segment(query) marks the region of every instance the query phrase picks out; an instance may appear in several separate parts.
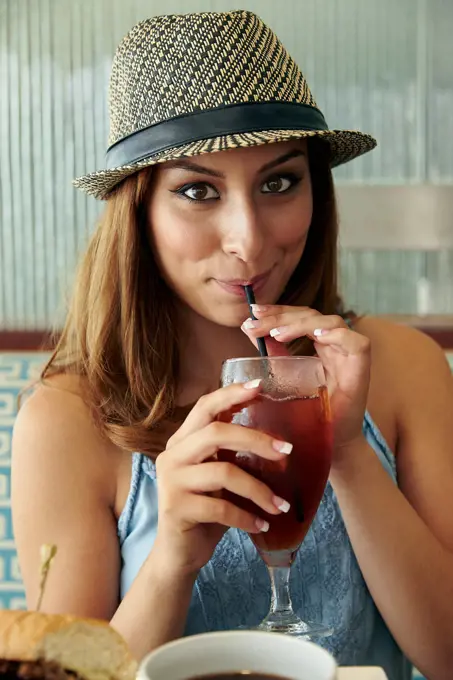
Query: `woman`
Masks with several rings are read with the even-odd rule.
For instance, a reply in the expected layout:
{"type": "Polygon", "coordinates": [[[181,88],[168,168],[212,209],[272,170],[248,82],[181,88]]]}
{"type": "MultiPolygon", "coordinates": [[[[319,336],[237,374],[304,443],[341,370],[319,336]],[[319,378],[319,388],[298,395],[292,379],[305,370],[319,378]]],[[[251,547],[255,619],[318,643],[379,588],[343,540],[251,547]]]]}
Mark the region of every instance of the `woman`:
{"type": "Polygon", "coordinates": [[[453,382],[441,350],[428,338],[412,330],[369,318],[346,317],[338,296],[336,274],[336,212],[330,167],[373,149],[374,139],[357,132],[329,131],[301,73],[274,34],[253,13],[239,11],[153,18],[134,27],[118,48],[110,81],[111,132],[106,169],[77,180],[76,185],[108,203],[80,269],[64,332],[39,386],[18,414],[13,447],[13,513],[19,557],[30,607],[36,602],[39,546],[52,541],[60,548],[44,598],[44,609],[106,618],[124,635],[138,659],[160,644],[184,634],[257,623],[266,612],[270,591],[265,569],[242,530],[253,533],[267,530],[265,516],[277,515],[286,505],[271,490],[234,466],[211,461],[219,447],[250,451],[273,460],[292,447],[258,432],[216,422],[217,415],[256,396],[260,386],[239,385],[217,390],[221,362],[228,357],[256,355],[255,338],[264,336],[271,352],[318,353],[331,380],[335,446],[330,482],[314,524],[295,562],[293,590],[296,611],[335,628],[335,634],[324,642],[343,664],[383,665],[391,680],[404,680],[411,675],[406,656],[433,680],[447,680],[453,666],[453,524],[450,511],[453,494],[453,382]],[[257,514],[245,513],[218,496],[223,488],[254,500],[257,514]],[[259,307],[253,323],[239,288],[244,283],[254,283],[259,307]]]}

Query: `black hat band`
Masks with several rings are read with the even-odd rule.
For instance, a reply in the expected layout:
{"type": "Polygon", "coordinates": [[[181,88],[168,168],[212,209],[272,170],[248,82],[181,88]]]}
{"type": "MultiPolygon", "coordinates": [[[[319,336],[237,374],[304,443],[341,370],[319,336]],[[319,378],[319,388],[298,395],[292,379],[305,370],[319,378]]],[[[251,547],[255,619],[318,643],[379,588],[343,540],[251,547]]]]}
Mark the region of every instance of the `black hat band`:
{"type": "Polygon", "coordinates": [[[121,139],[109,148],[106,155],[106,164],[108,170],[136,163],[164,151],[193,142],[227,135],[274,130],[295,130],[318,131],[328,130],[328,126],[320,110],[310,105],[286,102],[253,102],[222,107],[206,111],[202,111],[175,117],[147,127],[121,139]]]}

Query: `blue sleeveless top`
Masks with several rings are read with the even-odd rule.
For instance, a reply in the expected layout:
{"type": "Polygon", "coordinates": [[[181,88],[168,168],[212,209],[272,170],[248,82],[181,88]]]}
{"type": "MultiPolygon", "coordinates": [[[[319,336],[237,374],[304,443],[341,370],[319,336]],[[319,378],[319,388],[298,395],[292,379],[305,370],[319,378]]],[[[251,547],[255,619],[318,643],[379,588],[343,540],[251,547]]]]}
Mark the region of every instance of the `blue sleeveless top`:
{"type": "MultiPolygon", "coordinates": [[[[334,629],[334,634],[318,642],[333,654],[340,665],[382,666],[391,680],[410,680],[411,665],[401,652],[374,604],[359,567],[346,531],[337,499],[329,483],[316,516],[298,553],[291,571],[291,592],[295,612],[304,619],[322,623],[334,629]]],[[[269,610],[271,589],[267,570],[248,535],[238,530],[231,529],[224,534],[210,561],[200,572],[194,587],[185,633],[189,635],[212,631],[235,629],[243,625],[252,627],[260,623],[269,610]]],[[[122,558],[121,583],[121,599],[125,595],[152,548],[156,536],[158,509],[155,466],[150,458],[134,453],[132,463],[132,478],[129,497],[117,524],[122,558]]],[[[364,434],[389,475],[397,483],[394,456],[367,412],[363,425],[364,434]]]]}

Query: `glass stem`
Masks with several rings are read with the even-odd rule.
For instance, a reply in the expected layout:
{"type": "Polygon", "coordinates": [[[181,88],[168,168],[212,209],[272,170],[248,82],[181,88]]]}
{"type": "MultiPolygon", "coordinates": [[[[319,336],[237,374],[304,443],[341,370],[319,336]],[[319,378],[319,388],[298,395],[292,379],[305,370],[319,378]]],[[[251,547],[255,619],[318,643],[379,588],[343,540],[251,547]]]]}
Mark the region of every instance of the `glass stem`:
{"type": "Polygon", "coordinates": [[[270,576],[272,589],[271,608],[271,615],[276,614],[293,613],[292,603],[290,595],[289,583],[290,571],[290,567],[268,567],[270,576]]]}

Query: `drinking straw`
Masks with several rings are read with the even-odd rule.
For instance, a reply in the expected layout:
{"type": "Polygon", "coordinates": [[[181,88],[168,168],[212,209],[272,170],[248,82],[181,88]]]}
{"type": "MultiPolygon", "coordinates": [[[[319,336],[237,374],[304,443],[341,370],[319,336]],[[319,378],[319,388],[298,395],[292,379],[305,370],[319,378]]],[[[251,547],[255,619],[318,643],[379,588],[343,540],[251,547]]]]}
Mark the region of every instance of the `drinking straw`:
{"type": "MultiPolygon", "coordinates": [[[[245,285],[244,288],[252,320],[257,320],[253,312],[251,305],[256,303],[255,296],[253,290],[253,285],[245,285]]],[[[260,337],[262,338],[257,338],[258,349],[261,356],[267,358],[268,354],[264,338],[260,337]]]]}

